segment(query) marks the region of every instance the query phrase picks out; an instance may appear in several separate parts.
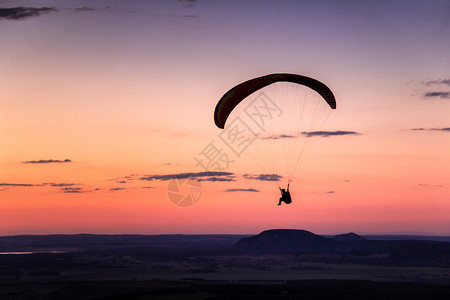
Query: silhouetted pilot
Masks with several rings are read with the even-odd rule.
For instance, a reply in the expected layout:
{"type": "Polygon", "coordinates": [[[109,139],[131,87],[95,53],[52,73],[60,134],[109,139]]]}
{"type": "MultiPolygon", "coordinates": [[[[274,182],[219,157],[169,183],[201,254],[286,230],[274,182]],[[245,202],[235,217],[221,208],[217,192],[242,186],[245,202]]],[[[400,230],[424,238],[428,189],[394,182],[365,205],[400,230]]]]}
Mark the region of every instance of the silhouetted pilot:
{"type": "Polygon", "coordinates": [[[289,190],[289,184],[288,182],[287,189],[287,190],[279,188],[281,192],[281,199],[280,197],[278,205],[281,205],[281,202],[284,202],[286,204],[290,204],[292,202],[289,190]]]}

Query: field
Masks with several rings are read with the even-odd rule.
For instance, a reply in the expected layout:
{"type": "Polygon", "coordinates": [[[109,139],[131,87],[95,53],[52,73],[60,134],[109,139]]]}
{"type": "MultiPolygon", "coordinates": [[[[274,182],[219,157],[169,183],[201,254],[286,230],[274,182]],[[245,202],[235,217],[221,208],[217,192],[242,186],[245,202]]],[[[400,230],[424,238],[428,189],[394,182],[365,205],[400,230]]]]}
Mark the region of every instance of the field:
{"type": "MultiPolygon", "coordinates": [[[[450,267],[431,261],[431,265],[415,264],[416,259],[390,261],[399,263],[389,265],[385,254],[370,254],[370,263],[347,263],[349,256],[353,260],[363,253],[366,258],[368,252],[353,252],[350,256],[342,252],[324,251],[295,254],[234,254],[228,251],[242,236],[58,236],[10,237],[0,238],[1,253],[0,260],[0,299],[28,299],[32,300],[57,299],[248,299],[361,299],[362,295],[367,299],[445,299],[450,296],[450,267]]],[[[369,253],[378,253],[376,249],[369,253]]]]}
{"type": "MultiPolygon", "coordinates": [[[[41,261],[40,254],[14,255],[31,267],[0,274],[0,299],[178,299],[182,298],[195,299],[214,299],[209,297],[220,297],[232,292],[243,295],[242,288],[250,299],[261,288],[270,290],[269,299],[284,299],[295,294],[294,290],[302,290],[323,295],[331,284],[335,290],[346,289],[350,285],[357,287],[363,283],[378,291],[387,289],[394,290],[393,295],[404,297],[408,291],[417,289],[428,293],[436,293],[434,300],[450,293],[450,268],[412,267],[360,265],[314,263],[303,263],[296,261],[297,257],[289,255],[245,256],[190,257],[159,261],[135,261],[129,257],[115,258],[110,257],[105,261],[95,261],[85,258],[84,264],[68,254],[45,254],[52,257],[48,262],[53,260],[67,263],[64,268],[32,268],[34,259],[41,261]],[[289,288],[294,289],[288,293],[289,288]]],[[[420,299],[420,293],[413,294],[420,299]]]]}

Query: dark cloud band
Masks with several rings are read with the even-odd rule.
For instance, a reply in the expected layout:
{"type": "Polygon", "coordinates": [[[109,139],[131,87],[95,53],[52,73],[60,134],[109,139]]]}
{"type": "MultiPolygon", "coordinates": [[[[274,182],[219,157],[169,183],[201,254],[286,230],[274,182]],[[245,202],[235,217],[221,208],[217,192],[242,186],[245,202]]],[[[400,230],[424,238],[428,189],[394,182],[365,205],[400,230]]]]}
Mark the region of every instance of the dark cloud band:
{"type": "Polygon", "coordinates": [[[424,95],[424,97],[429,98],[435,98],[450,99],[450,92],[438,91],[432,91],[430,92],[426,92],[424,95]]]}
{"type": "Polygon", "coordinates": [[[55,8],[49,7],[33,8],[35,7],[15,7],[13,8],[0,8],[0,19],[13,20],[20,20],[25,19],[31,17],[35,17],[39,16],[44,13],[49,13],[58,11],[55,8]]]}

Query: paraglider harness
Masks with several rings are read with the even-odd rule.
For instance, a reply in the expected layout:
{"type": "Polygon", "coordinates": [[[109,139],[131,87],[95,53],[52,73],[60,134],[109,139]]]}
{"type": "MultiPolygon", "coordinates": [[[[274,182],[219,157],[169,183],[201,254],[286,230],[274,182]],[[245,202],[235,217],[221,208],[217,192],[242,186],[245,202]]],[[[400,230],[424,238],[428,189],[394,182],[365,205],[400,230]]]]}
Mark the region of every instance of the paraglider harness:
{"type": "Polygon", "coordinates": [[[279,201],[278,205],[281,205],[281,202],[283,202],[287,204],[290,204],[292,202],[289,190],[289,184],[288,182],[287,189],[288,190],[281,189],[281,187],[279,187],[280,191],[281,191],[281,195],[282,195],[279,201]]]}

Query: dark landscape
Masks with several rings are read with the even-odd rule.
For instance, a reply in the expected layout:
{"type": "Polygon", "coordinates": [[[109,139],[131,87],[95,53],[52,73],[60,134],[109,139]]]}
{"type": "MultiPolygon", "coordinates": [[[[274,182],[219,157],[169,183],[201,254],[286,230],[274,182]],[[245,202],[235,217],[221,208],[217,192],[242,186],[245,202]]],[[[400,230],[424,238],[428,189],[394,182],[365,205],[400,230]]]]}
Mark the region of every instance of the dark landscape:
{"type": "Polygon", "coordinates": [[[245,235],[92,235],[88,234],[70,235],[8,236],[0,237],[0,299],[231,299],[370,299],[447,299],[450,295],[450,243],[446,237],[401,236],[396,239],[392,236],[361,236],[351,233],[334,236],[322,236],[301,230],[279,230],[267,230],[255,236],[245,235]]]}

